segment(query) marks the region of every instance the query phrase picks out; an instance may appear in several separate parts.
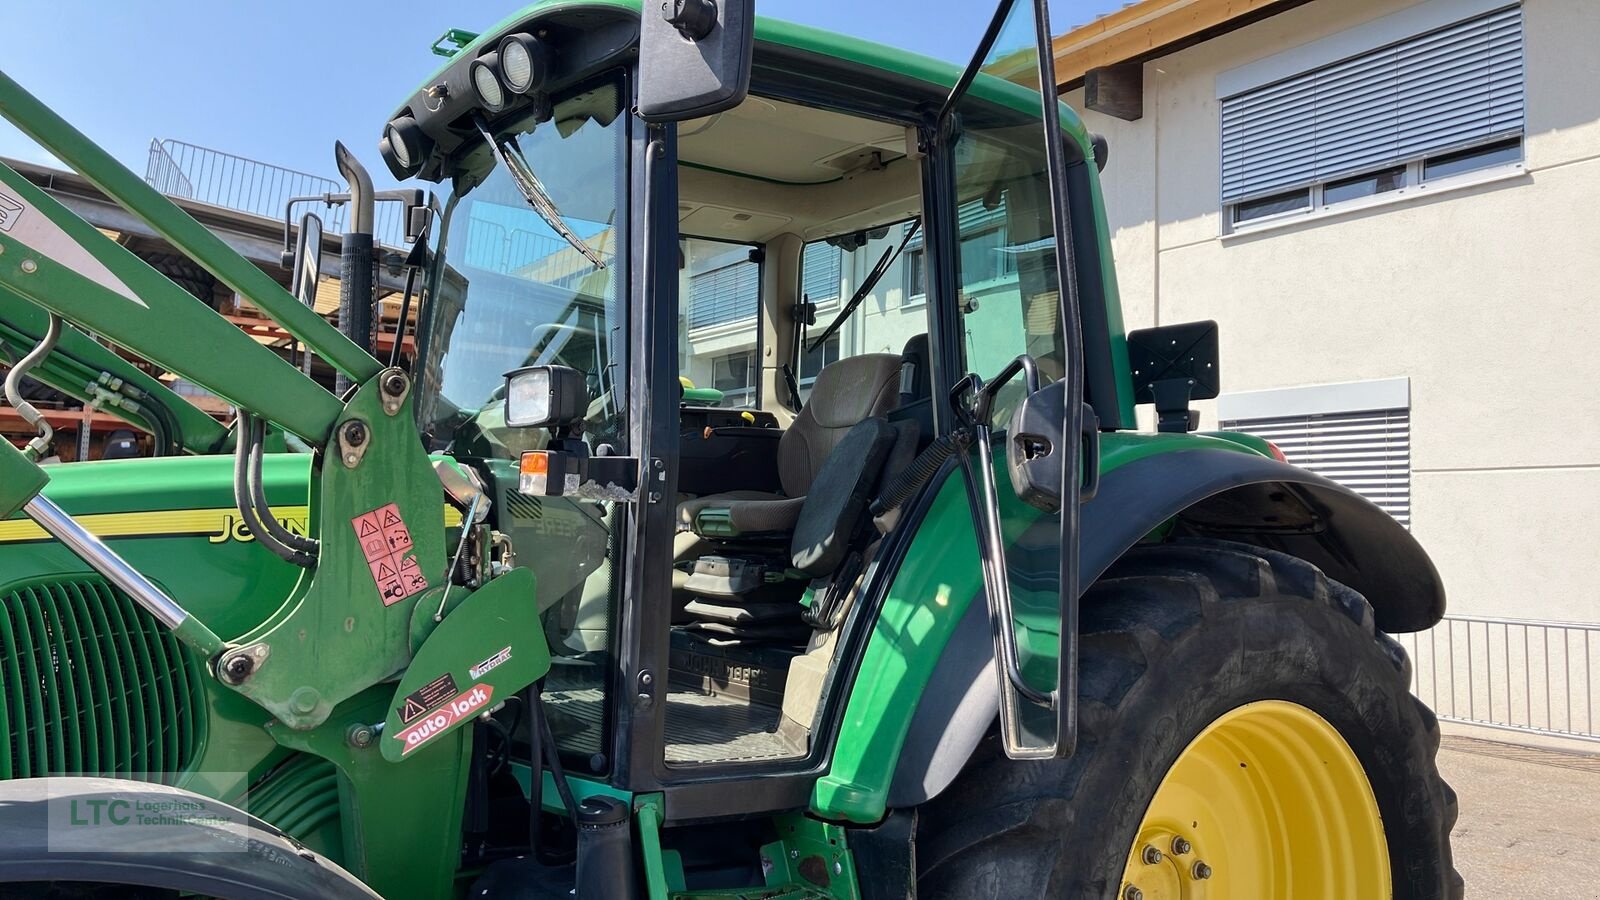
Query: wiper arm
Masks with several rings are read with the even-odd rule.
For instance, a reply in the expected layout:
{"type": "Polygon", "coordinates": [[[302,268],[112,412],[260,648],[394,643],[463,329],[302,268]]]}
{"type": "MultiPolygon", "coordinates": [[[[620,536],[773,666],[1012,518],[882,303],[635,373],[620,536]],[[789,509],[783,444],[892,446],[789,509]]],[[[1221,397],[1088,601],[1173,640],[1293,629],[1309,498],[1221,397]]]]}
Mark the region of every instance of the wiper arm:
{"type": "Polygon", "coordinates": [[[496,139],[481,117],[474,117],[476,126],[512,177],[513,181],[528,203],[551,229],[563,238],[596,268],[603,270],[607,267],[601,255],[584,241],[566,225],[561,212],[517,149],[507,142],[496,139]]]}
{"type": "Polygon", "coordinates": [[[875,266],[838,314],[818,338],[813,341],[807,352],[813,352],[842,327],[842,325],[867,297],[920,229],[920,219],[914,221],[898,246],[887,248],[875,266]]]}

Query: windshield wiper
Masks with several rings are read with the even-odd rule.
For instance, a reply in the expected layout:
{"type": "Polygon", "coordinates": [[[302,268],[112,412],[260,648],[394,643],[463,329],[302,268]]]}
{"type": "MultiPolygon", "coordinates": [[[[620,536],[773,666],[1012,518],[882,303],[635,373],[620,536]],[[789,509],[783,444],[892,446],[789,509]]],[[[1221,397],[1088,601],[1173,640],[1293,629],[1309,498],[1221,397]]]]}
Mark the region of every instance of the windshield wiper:
{"type": "Polygon", "coordinates": [[[603,258],[566,225],[561,212],[533,172],[514,142],[498,140],[494,137],[481,117],[474,117],[476,126],[512,177],[513,181],[528,203],[552,230],[562,237],[597,269],[607,268],[603,258]]]}
{"type": "Polygon", "coordinates": [[[805,352],[812,353],[834,334],[866,298],[920,229],[921,221],[917,218],[908,230],[898,246],[887,248],[877,263],[836,317],[805,352]]]}

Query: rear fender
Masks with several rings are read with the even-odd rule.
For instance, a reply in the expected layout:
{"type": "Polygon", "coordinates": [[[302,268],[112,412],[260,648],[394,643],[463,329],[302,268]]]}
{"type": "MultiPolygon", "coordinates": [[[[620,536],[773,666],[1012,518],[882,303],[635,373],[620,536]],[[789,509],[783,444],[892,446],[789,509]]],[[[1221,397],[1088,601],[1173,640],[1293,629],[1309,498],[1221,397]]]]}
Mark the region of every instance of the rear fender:
{"type": "MultiPolygon", "coordinates": [[[[1209,448],[1162,453],[1130,462],[1103,475],[1098,495],[1081,511],[1081,582],[1090,586],[1137,542],[1170,523],[1171,535],[1213,537],[1285,552],[1315,564],[1329,577],[1363,593],[1374,609],[1376,627],[1394,634],[1428,629],[1445,614],[1443,584],[1430,559],[1409,531],[1367,499],[1327,479],[1270,458],[1209,448]]],[[[974,602],[949,642],[923,695],[905,740],[889,794],[889,808],[911,807],[937,795],[952,781],[995,720],[998,708],[986,604],[974,602]]]]}
{"type": "Polygon", "coordinates": [[[272,826],[222,802],[174,787],[119,779],[79,777],[0,780],[0,884],[53,881],[151,887],[240,900],[373,900],[379,896],[337,865],[309,851],[272,826]],[[150,824],[150,817],[183,815],[191,824],[150,824]]]}

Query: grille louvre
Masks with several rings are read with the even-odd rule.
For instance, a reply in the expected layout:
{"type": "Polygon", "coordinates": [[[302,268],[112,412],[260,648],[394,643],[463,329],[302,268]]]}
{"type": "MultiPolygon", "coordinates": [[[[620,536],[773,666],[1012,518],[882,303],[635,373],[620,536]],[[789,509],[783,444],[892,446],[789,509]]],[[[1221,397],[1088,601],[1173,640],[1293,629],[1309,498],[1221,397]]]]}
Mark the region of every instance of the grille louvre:
{"type": "Polygon", "coordinates": [[[202,701],[199,669],[171,634],[121,592],[96,576],[26,582],[0,593],[0,726],[7,731],[0,743],[0,778],[18,778],[60,774],[99,774],[171,782],[193,763],[203,734],[194,706],[202,701]]]}

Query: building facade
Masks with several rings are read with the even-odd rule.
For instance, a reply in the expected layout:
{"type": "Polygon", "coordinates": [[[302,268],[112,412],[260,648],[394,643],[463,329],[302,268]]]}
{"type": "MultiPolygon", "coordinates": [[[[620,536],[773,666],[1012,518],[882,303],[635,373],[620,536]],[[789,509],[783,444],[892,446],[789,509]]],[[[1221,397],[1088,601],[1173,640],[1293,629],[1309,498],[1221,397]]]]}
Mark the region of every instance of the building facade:
{"type": "MultiPolygon", "coordinates": [[[[1600,502],[1600,354],[1600,90],[1600,5],[1587,0],[1352,0],[1235,4],[1199,31],[1172,26],[1175,17],[1201,18],[1220,4],[1148,0],[1056,41],[1061,93],[1110,144],[1104,186],[1128,328],[1213,318],[1221,326],[1223,396],[1203,405],[1203,427],[1251,429],[1279,442],[1292,459],[1359,489],[1409,526],[1431,554],[1446,580],[1452,615],[1600,623],[1600,592],[1590,574],[1600,546],[1587,521],[1600,502]]],[[[1554,695],[1528,702],[1556,731],[1593,733],[1600,712],[1588,684],[1600,663],[1600,634],[1565,628],[1563,655],[1550,651],[1554,695]]],[[[1516,679],[1545,660],[1515,627],[1477,623],[1478,683],[1491,660],[1516,679]]],[[[1454,694],[1501,717],[1520,718],[1516,690],[1479,683],[1454,694]]]]}

